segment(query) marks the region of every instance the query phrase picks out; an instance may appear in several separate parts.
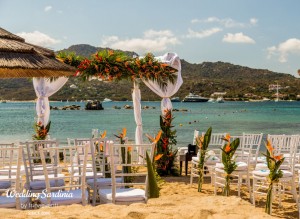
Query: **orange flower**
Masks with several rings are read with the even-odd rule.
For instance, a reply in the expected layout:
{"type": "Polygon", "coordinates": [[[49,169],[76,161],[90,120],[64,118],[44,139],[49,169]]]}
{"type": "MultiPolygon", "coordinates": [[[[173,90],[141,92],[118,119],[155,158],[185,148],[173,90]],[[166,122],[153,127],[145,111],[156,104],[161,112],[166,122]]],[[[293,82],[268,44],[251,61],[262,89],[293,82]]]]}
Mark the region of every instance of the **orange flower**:
{"type": "Polygon", "coordinates": [[[160,139],[162,134],[162,130],[160,130],[156,136],[154,143],[157,143],[160,139]]]}
{"type": "Polygon", "coordinates": [[[126,128],[123,128],[121,135],[120,133],[120,138],[125,138],[126,136],[127,131],[126,128]]]}
{"type": "Polygon", "coordinates": [[[199,148],[202,149],[203,142],[204,140],[204,136],[200,136],[196,137],[196,143],[199,148]]]}
{"type": "Polygon", "coordinates": [[[106,137],[106,133],[107,133],[105,129],[101,136],[101,138],[105,138],[106,137]]]}
{"type": "Polygon", "coordinates": [[[155,140],[151,135],[147,134],[146,135],[151,142],[154,142],[155,140]]]}
{"type": "Polygon", "coordinates": [[[231,151],[230,143],[228,143],[225,148],[225,152],[227,153],[231,151]]]}
{"type": "Polygon", "coordinates": [[[272,157],[277,161],[281,160],[283,157],[283,155],[280,155],[272,157]]]}
{"type": "Polygon", "coordinates": [[[132,146],[129,146],[128,148],[128,152],[131,152],[132,150],[132,146]]]}
{"type": "Polygon", "coordinates": [[[102,153],[104,148],[103,147],[103,142],[101,142],[99,146],[100,148],[100,150],[102,153]]]}
{"type": "Polygon", "coordinates": [[[41,131],[44,136],[48,135],[47,134],[47,129],[43,128],[45,129],[41,129],[43,130],[41,131]]]}
{"type": "Polygon", "coordinates": [[[230,142],[230,139],[231,137],[229,133],[225,135],[227,136],[224,137],[224,140],[230,142]]]}
{"type": "Polygon", "coordinates": [[[154,160],[156,161],[160,159],[162,159],[160,158],[164,155],[163,154],[159,154],[155,156],[154,160]]]}
{"type": "Polygon", "coordinates": [[[273,148],[271,144],[270,140],[267,139],[266,147],[269,152],[272,157],[273,155],[273,148]]]}

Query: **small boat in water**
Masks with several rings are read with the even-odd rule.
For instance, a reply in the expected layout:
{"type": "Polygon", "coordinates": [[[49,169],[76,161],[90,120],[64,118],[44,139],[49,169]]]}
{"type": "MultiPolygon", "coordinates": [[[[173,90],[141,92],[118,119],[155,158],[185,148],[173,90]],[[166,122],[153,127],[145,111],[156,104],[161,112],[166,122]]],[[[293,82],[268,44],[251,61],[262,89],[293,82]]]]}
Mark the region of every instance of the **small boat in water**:
{"type": "Polygon", "coordinates": [[[223,97],[218,97],[216,100],[217,103],[224,103],[224,101],[223,97]]]}
{"type": "Polygon", "coordinates": [[[112,102],[112,100],[108,98],[103,98],[105,99],[101,102],[112,102]]]}
{"type": "Polygon", "coordinates": [[[204,97],[190,93],[190,94],[186,96],[183,100],[183,102],[206,102],[210,99],[205,97],[204,97]]]}
{"type": "Polygon", "coordinates": [[[180,98],[178,97],[173,97],[172,99],[171,97],[171,102],[180,102],[180,98]]]}

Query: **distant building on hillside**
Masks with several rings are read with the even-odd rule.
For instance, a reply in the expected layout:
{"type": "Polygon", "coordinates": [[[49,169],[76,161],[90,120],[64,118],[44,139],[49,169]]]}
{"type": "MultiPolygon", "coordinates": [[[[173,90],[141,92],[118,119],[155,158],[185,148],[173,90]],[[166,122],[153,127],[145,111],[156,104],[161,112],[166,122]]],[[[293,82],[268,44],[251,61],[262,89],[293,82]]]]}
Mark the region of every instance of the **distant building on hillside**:
{"type": "Polygon", "coordinates": [[[277,90],[282,89],[281,85],[277,84],[270,84],[269,87],[269,91],[273,91],[279,89],[277,90]]]}

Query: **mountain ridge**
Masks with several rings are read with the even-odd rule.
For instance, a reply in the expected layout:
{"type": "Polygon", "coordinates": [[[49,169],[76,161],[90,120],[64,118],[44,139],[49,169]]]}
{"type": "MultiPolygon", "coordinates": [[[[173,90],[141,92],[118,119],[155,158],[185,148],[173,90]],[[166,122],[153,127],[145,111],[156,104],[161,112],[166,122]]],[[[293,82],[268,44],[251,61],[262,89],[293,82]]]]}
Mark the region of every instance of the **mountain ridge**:
{"type": "MultiPolygon", "coordinates": [[[[236,100],[259,99],[263,97],[274,98],[274,91],[269,92],[269,84],[280,84],[282,88],[280,92],[282,99],[297,99],[297,95],[300,95],[300,79],[288,74],[275,72],[265,69],[256,69],[220,61],[214,62],[190,63],[181,58],[182,77],[184,82],[177,94],[174,94],[182,99],[190,92],[208,97],[215,92],[226,92],[226,98],[236,100]]],[[[101,82],[96,80],[84,82],[79,79],[81,78],[71,77],[63,88],[50,98],[52,100],[80,100],[95,99],[102,100],[106,97],[115,100],[131,100],[131,94],[132,82],[127,81],[115,82],[101,82]]],[[[0,79],[0,99],[7,100],[30,100],[35,99],[35,95],[32,83],[29,79],[0,79]]],[[[87,44],[73,45],[66,49],[60,51],[65,51],[74,52],[78,55],[88,57],[99,50],[110,49],[108,48],[95,47],[87,44]]],[[[159,100],[161,99],[143,84],[141,84],[142,100],[159,100]]],[[[128,56],[138,55],[137,53],[130,51],[124,51],[128,56]]]]}

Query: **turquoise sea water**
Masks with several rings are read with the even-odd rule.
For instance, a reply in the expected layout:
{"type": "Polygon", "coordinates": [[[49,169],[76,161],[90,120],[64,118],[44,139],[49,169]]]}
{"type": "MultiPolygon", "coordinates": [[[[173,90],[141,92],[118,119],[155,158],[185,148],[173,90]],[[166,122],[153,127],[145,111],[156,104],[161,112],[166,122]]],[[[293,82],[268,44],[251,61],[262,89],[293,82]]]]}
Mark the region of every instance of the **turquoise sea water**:
{"type": "MultiPolygon", "coordinates": [[[[211,125],[214,132],[228,132],[232,135],[237,135],[243,132],[254,133],[275,134],[300,134],[300,102],[236,102],[214,103],[187,103],[180,102],[172,104],[175,109],[187,109],[187,112],[174,112],[174,127],[177,131],[178,146],[185,146],[192,141],[194,129],[205,131],[211,125]]],[[[84,110],[84,103],[78,102],[51,102],[50,106],[81,105],[82,110],[66,111],[59,110],[57,111],[52,110],[50,117],[52,124],[50,132],[51,138],[57,138],[62,144],[66,144],[68,138],[91,137],[91,133],[92,129],[107,130],[107,137],[114,138],[113,134],[117,134],[124,127],[126,127],[129,139],[134,139],[135,126],[133,110],[121,109],[112,109],[113,105],[123,107],[125,104],[132,105],[132,102],[116,102],[102,103],[105,109],[101,111],[88,111],[84,110]]],[[[35,103],[22,102],[12,103],[0,103],[0,142],[13,142],[17,143],[31,138],[34,131],[33,127],[35,116],[35,103]]],[[[142,110],[143,126],[144,133],[155,135],[159,129],[160,102],[142,102],[142,106],[153,106],[157,109],[142,110]]]]}

